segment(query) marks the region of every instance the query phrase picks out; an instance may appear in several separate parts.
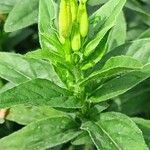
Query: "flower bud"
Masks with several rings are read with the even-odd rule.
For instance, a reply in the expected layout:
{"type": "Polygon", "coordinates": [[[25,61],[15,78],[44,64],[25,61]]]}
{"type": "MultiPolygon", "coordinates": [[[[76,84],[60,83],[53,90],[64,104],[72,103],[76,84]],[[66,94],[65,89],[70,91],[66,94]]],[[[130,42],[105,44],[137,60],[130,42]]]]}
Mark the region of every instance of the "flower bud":
{"type": "MultiPolygon", "coordinates": [[[[60,4],[59,13],[59,35],[61,38],[59,39],[67,38],[70,34],[72,26],[71,12],[71,8],[70,1],[68,0],[61,0],[60,4]]],[[[60,41],[61,43],[61,40],[60,41]]]]}
{"type": "Polygon", "coordinates": [[[60,40],[61,44],[65,44],[65,40],[66,42],[65,38],[61,35],[59,37],[59,42],[60,40]]]}
{"type": "Polygon", "coordinates": [[[72,19],[72,23],[76,21],[77,16],[78,8],[77,0],[70,0],[71,10],[72,19]]]}
{"type": "Polygon", "coordinates": [[[79,0],[80,3],[86,3],[88,1],[86,0],[79,0]]]}
{"type": "Polygon", "coordinates": [[[86,3],[80,3],[79,6],[79,10],[78,14],[79,18],[80,32],[81,36],[83,37],[87,36],[88,30],[88,16],[86,7],[86,3]]]}
{"type": "Polygon", "coordinates": [[[76,24],[75,23],[74,28],[71,41],[71,46],[73,51],[78,51],[80,49],[81,45],[81,39],[79,30],[79,26],[80,25],[76,24]]]}

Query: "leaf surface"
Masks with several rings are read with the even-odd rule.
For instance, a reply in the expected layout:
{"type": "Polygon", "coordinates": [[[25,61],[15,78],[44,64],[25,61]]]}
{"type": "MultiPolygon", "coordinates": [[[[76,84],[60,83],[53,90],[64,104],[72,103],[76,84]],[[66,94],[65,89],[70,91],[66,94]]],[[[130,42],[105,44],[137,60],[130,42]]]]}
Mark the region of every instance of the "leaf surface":
{"type": "Polygon", "coordinates": [[[44,79],[35,79],[23,83],[8,90],[2,93],[0,93],[0,108],[12,107],[12,106],[20,104],[37,105],[48,105],[52,107],[71,108],[80,108],[81,106],[81,102],[77,97],[73,96],[73,93],[65,89],[61,88],[52,82],[48,80],[44,79]]]}
{"type": "Polygon", "coordinates": [[[96,47],[97,47],[99,43],[108,31],[109,30],[115,25],[116,19],[121,12],[122,9],[126,1],[127,0],[110,0],[94,13],[90,18],[90,28],[92,33],[95,34],[96,32],[96,35],[93,40],[92,40],[86,45],[84,55],[87,56],[93,52],[96,47]]]}
{"type": "Polygon", "coordinates": [[[149,137],[150,133],[150,120],[148,120],[141,118],[139,118],[135,117],[137,118],[132,118],[132,119],[138,126],[142,131],[143,133],[144,138],[146,142],[146,143],[150,149],[150,135],[149,137]]]}
{"type": "Polygon", "coordinates": [[[89,121],[82,124],[81,130],[82,129],[88,132],[93,142],[97,148],[99,150],[121,150],[125,148],[126,150],[130,150],[133,148],[137,150],[148,150],[148,149],[143,138],[142,133],[141,131],[131,119],[125,115],[119,113],[113,112],[109,112],[105,113],[102,113],[100,116],[100,120],[96,122],[89,121]]]}
{"type": "Polygon", "coordinates": [[[39,1],[37,0],[31,0],[33,1],[27,0],[19,0],[13,8],[12,10],[9,14],[4,27],[5,32],[12,32],[23,28],[35,23],[37,23],[38,13],[38,9],[39,1]]]}
{"type": "Polygon", "coordinates": [[[56,84],[60,86],[64,86],[62,82],[56,73],[53,67],[49,62],[32,58],[27,58],[18,54],[15,54],[2,52],[0,54],[0,77],[5,79],[6,80],[11,82],[16,85],[20,84],[29,80],[38,78],[42,78],[50,80],[56,84]]]}
{"type": "Polygon", "coordinates": [[[122,94],[126,92],[141,82],[145,80],[150,77],[150,65],[147,65],[142,69],[138,71],[134,71],[130,72],[118,77],[111,80],[107,82],[101,86],[92,93],[90,98],[87,100],[94,103],[96,103],[108,100],[122,94]]]}
{"type": "Polygon", "coordinates": [[[4,150],[13,150],[20,149],[20,147],[23,150],[29,149],[27,150],[45,150],[45,149],[53,147],[66,142],[74,138],[80,133],[78,130],[78,128],[75,122],[68,118],[64,117],[59,117],[57,118],[48,118],[37,121],[30,124],[17,132],[14,133],[8,136],[1,139],[0,142],[0,148],[4,150]]]}
{"type": "Polygon", "coordinates": [[[18,1],[16,0],[0,0],[0,12],[3,13],[9,13],[12,9],[16,3],[18,1]]]}
{"type": "Polygon", "coordinates": [[[66,114],[51,107],[47,106],[30,106],[22,105],[18,105],[16,106],[15,106],[9,109],[8,113],[6,117],[6,119],[12,121],[17,122],[17,123],[22,125],[26,125],[32,122],[43,119],[48,117],[49,118],[54,118],[59,117],[66,116],[66,114]]]}
{"type": "Polygon", "coordinates": [[[142,38],[144,39],[140,39],[130,42],[124,44],[115,48],[104,56],[92,69],[90,69],[85,73],[88,75],[92,72],[98,70],[99,70],[103,67],[106,62],[107,61],[112,57],[116,56],[125,55],[133,57],[135,59],[136,59],[146,65],[147,64],[150,62],[150,53],[149,49],[150,45],[150,38],[142,38]]]}
{"type": "Polygon", "coordinates": [[[115,56],[117,57],[112,57],[108,60],[100,71],[96,71],[91,74],[91,75],[84,79],[83,83],[88,81],[91,80],[98,78],[100,81],[100,78],[105,78],[109,77],[113,75],[117,75],[117,74],[122,72],[134,70],[139,69],[141,69],[143,66],[140,62],[135,59],[131,58],[133,57],[125,56],[115,56]]]}

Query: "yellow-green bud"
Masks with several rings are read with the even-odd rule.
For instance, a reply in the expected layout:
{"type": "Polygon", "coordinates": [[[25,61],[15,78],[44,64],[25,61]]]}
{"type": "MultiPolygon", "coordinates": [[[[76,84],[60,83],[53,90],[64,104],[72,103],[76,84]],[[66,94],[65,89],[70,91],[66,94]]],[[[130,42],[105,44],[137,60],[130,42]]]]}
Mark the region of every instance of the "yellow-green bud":
{"type": "Polygon", "coordinates": [[[66,16],[68,24],[68,36],[70,36],[72,28],[72,20],[71,7],[72,7],[70,1],[71,0],[66,0],[67,2],[67,16],[66,16]]]}
{"type": "Polygon", "coordinates": [[[65,40],[66,41],[64,37],[61,35],[59,37],[59,41],[63,44],[65,44],[65,40]]]}
{"type": "Polygon", "coordinates": [[[83,37],[87,36],[88,30],[88,16],[86,7],[86,3],[80,3],[79,6],[79,10],[78,14],[79,18],[80,32],[81,36],[83,37]]]}
{"type": "Polygon", "coordinates": [[[88,1],[86,0],[79,0],[80,3],[86,3],[88,1]]]}
{"type": "Polygon", "coordinates": [[[71,10],[72,20],[72,24],[75,20],[76,21],[77,16],[78,8],[77,0],[70,0],[71,10]]]}
{"type": "Polygon", "coordinates": [[[81,47],[81,38],[79,30],[78,24],[73,26],[75,27],[74,28],[72,37],[71,42],[71,46],[73,51],[78,51],[81,47]]]}
{"type": "MultiPolygon", "coordinates": [[[[68,0],[61,0],[60,4],[59,13],[59,33],[60,39],[61,39],[65,38],[64,39],[69,36],[71,31],[72,25],[71,12],[71,8],[70,1],[68,0]]],[[[61,43],[61,40],[60,41],[61,43]]]]}

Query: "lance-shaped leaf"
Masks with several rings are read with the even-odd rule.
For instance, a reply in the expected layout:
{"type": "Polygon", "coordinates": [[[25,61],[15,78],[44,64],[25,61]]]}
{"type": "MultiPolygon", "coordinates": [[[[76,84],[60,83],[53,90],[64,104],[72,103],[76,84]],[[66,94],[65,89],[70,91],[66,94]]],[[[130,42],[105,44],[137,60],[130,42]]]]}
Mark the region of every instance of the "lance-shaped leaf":
{"type": "Polygon", "coordinates": [[[149,137],[150,133],[150,120],[148,120],[141,118],[132,118],[132,119],[138,126],[142,131],[143,133],[144,138],[146,142],[146,143],[150,149],[150,135],[149,137]]]}
{"type": "Polygon", "coordinates": [[[14,7],[11,12],[10,12],[5,24],[4,29],[6,32],[10,32],[18,30],[28,26],[37,22],[38,16],[38,8],[39,2],[38,0],[34,0],[30,1],[31,0],[24,0],[26,1],[19,0],[14,7]]]}
{"type": "Polygon", "coordinates": [[[39,34],[40,42],[42,49],[51,49],[49,50],[57,52],[58,49],[56,49],[61,47],[61,45],[56,35],[56,30],[54,26],[54,21],[56,18],[57,11],[56,8],[57,10],[56,6],[57,7],[56,3],[52,0],[40,0],[39,7],[39,25],[38,23],[39,29],[39,34]]]}
{"type": "Polygon", "coordinates": [[[74,145],[81,145],[88,144],[92,144],[91,138],[90,137],[87,131],[82,131],[71,143],[74,145]]]}
{"type": "Polygon", "coordinates": [[[0,12],[3,13],[9,13],[12,9],[18,0],[0,0],[0,12]]]}
{"type": "Polygon", "coordinates": [[[89,56],[89,54],[91,54],[98,45],[99,43],[108,31],[109,30],[115,25],[116,19],[121,12],[122,9],[126,1],[127,0],[110,0],[105,4],[90,17],[91,32],[95,33],[93,34],[97,33],[93,40],[92,40],[86,45],[84,53],[85,56],[89,56]],[[95,30],[96,29],[98,30],[95,30]]]}
{"type": "Polygon", "coordinates": [[[132,89],[121,95],[116,99],[115,99],[114,103],[110,106],[109,110],[119,111],[130,116],[134,116],[138,114],[145,113],[147,113],[149,110],[150,103],[149,99],[150,87],[150,79],[148,79],[146,80],[132,89]]]}
{"type": "Polygon", "coordinates": [[[150,15],[148,11],[143,7],[142,6],[140,3],[140,2],[132,0],[128,1],[127,0],[126,7],[132,10],[140,13],[146,16],[150,17],[150,15]]]}
{"type": "Polygon", "coordinates": [[[16,106],[15,106],[9,109],[8,113],[7,111],[6,120],[8,120],[13,121],[18,123],[19,124],[26,125],[32,122],[43,119],[48,117],[50,118],[54,118],[59,117],[66,116],[66,114],[51,107],[47,106],[30,106],[22,105],[18,105],[16,106]]]}
{"type": "MultiPolygon", "coordinates": [[[[144,15],[144,16],[148,16],[149,18],[149,14],[148,11],[144,8],[146,7],[141,7],[144,5],[140,5],[142,4],[138,1],[132,0],[128,0],[125,6],[126,7],[132,10],[140,13],[144,15]]],[[[89,5],[93,6],[100,5],[109,1],[110,0],[89,0],[88,3],[89,5]]],[[[145,3],[149,4],[149,0],[143,0],[144,3],[145,1],[145,3]]]]}
{"type": "Polygon", "coordinates": [[[83,70],[87,70],[87,69],[92,67],[101,60],[101,59],[107,50],[108,46],[107,42],[109,34],[109,30],[107,33],[103,38],[99,44],[96,48],[94,52],[94,54],[93,52],[91,56],[90,54],[86,59],[85,57],[82,63],[81,68],[83,70]]]}
{"type": "Polygon", "coordinates": [[[53,147],[63,143],[65,143],[74,138],[80,133],[76,124],[74,121],[66,117],[60,117],[56,118],[48,118],[37,121],[30,124],[19,131],[12,134],[8,136],[1,139],[0,142],[0,148],[4,150],[14,150],[18,149],[27,150],[25,149],[32,150],[45,150],[45,149],[53,147]]]}
{"type": "Polygon", "coordinates": [[[88,0],[88,5],[94,6],[99,5],[100,5],[107,2],[109,0],[88,0]]]}
{"type": "Polygon", "coordinates": [[[142,38],[144,39],[140,39],[127,43],[115,48],[115,49],[106,54],[101,60],[100,62],[95,65],[92,69],[88,70],[87,74],[89,74],[94,71],[96,70],[100,70],[103,66],[107,60],[108,60],[112,57],[116,56],[125,55],[130,56],[138,60],[144,64],[146,64],[150,62],[150,53],[149,49],[150,45],[150,38],[142,38]]]}
{"type": "Polygon", "coordinates": [[[53,19],[55,19],[57,10],[56,9],[56,3],[52,0],[40,0],[39,7],[39,31],[43,33],[51,33],[51,27],[53,24],[53,19]]]}
{"type": "Polygon", "coordinates": [[[96,122],[90,121],[86,122],[82,124],[81,129],[86,130],[89,134],[93,142],[97,148],[99,150],[121,150],[123,149],[130,150],[133,148],[137,150],[148,150],[147,146],[146,145],[141,131],[132,120],[128,117],[122,114],[113,112],[109,112],[107,113],[102,113],[100,116],[100,120],[96,122]]]}
{"type": "Polygon", "coordinates": [[[62,82],[56,73],[53,67],[49,62],[32,58],[27,58],[18,54],[7,53],[1,52],[0,55],[0,77],[13,83],[16,85],[32,79],[38,78],[42,78],[51,80],[52,81],[56,84],[60,86],[64,86],[62,82]]]}
{"type": "Polygon", "coordinates": [[[117,57],[112,57],[108,60],[100,71],[96,71],[94,72],[89,76],[82,81],[82,84],[87,82],[88,81],[93,80],[97,78],[100,80],[100,78],[106,78],[113,75],[123,72],[128,71],[139,69],[141,69],[143,66],[140,62],[133,58],[128,56],[115,56],[117,57]]]}
{"type": "MultiPolygon", "coordinates": [[[[26,56],[30,58],[43,59],[44,59],[53,63],[54,63],[55,70],[57,74],[57,77],[60,76],[60,78],[65,84],[67,79],[68,78],[75,80],[74,79],[74,73],[72,67],[73,69],[73,64],[71,64],[65,61],[63,57],[57,53],[47,49],[38,49],[38,50],[31,52],[27,53],[26,56]]],[[[62,87],[64,85],[62,84],[58,85],[62,87]]]]}
{"type": "Polygon", "coordinates": [[[47,49],[42,50],[44,49],[39,49],[31,52],[26,53],[26,57],[30,58],[43,59],[47,60],[51,62],[56,62],[56,61],[61,63],[62,64],[67,68],[68,66],[68,71],[71,66],[71,65],[64,60],[64,58],[57,53],[47,49]]]}
{"type": "Polygon", "coordinates": [[[4,108],[9,107],[20,104],[39,105],[48,105],[52,107],[71,108],[77,108],[81,107],[81,101],[80,101],[75,97],[74,97],[72,93],[65,89],[61,88],[52,82],[48,80],[44,79],[34,79],[19,85],[8,90],[2,93],[0,93],[0,108],[4,108]]]}
{"type": "Polygon", "coordinates": [[[143,32],[142,33],[138,38],[138,39],[149,38],[150,38],[150,28],[149,28],[143,32]]]}
{"type": "Polygon", "coordinates": [[[125,17],[123,11],[122,11],[116,20],[115,26],[114,26],[110,32],[109,38],[108,41],[108,51],[110,51],[114,48],[125,43],[126,39],[126,29],[127,31],[126,26],[126,22],[125,17]]]}
{"type": "Polygon", "coordinates": [[[132,88],[141,82],[145,80],[150,77],[150,65],[146,65],[146,66],[142,68],[142,69],[138,71],[134,71],[130,72],[118,77],[111,80],[102,85],[92,93],[90,97],[87,101],[94,102],[92,103],[97,103],[99,102],[108,100],[124,93],[132,88]]]}

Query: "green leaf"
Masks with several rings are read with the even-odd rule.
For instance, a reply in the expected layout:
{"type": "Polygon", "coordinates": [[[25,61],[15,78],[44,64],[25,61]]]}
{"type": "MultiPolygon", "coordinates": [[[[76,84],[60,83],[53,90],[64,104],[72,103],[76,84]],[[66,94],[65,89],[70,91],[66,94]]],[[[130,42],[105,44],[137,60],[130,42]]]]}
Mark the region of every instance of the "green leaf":
{"type": "MultiPolygon", "coordinates": [[[[143,5],[141,4],[142,2],[140,4],[140,1],[134,0],[127,0],[125,7],[126,7],[132,10],[140,13],[149,17],[150,16],[148,10],[147,12],[144,6],[147,5],[148,7],[149,1],[149,0],[148,1],[146,0],[144,2],[146,1],[147,4],[143,5]]],[[[94,6],[103,4],[109,1],[107,0],[89,0],[88,3],[89,5],[94,6]]]]}
{"type": "Polygon", "coordinates": [[[108,51],[110,51],[114,48],[125,43],[126,37],[126,29],[127,31],[126,26],[126,24],[125,17],[123,12],[122,11],[116,20],[115,26],[113,27],[110,33],[108,41],[108,51]]]}
{"type": "Polygon", "coordinates": [[[102,4],[107,2],[109,0],[88,0],[88,5],[94,6],[102,4]]]}
{"type": "Polygon", "coordinates": [[[58,53],[53,52],[50,50],[45,49],[43,50],[44,49],[40,49],[35,51],[29,52],[25,55],[30,58],[42,59],[47,60],[55,64],[53,65],[57,74],[63,82],[67,84],[66,81],[69,78],[73,80],[74,80],[75,76],[74,78],[73,69],[72,70],[73,66],[73,65],[65,61],[63,57],[59,55],[58,54],[58,53]]]}
{"type": "Polygon", "coordinates": [[[143,67],[142,63],[141,63],[135,59],[130,56],[126,56],[120,55],[122,56],[111,57],[105,64],[102,69],[103,70],[107,70],[111,68],[116,68],[114,67],[118,68],[116,67],[121,68],[123,66],[125,68],[132,68],[134,69],[143,67]],[[127,65],[128,62],[128,67],[127,65]]]}
{"type": "Polygon", "coordinates": [[[37,0],[31,0],[33,1],[27,0],[23,0],[25,1],[19,0],[16,4],[12,10],[9,14],[7,20],[6,20],[4,28],[5,32],[12,32],[23,28],[33,24],[36,23],[37,23],[38,13],[38,5],[39,1],[37,0]]]}
{"type": "Polygon", "coordinates": [[[57,12],[56,3],[52,0],[40,0],[39,9],[39,25],[38,23],[39,30],[39,34],[40,42],[42,49],[49,49],[56,52],[58,50],[56,49],[58,46],[61,47],[61,45],[58,39],[56,34],[57,32],[54,26],[54,20],[56,17],[57,12]]]}
{"type": "Polygon", "coordinates": [[[122,94],[126,92],[141,82],[145,80],[150,77],[150,65],[147,65],[142,69],[138,71],[133,71],[125,74],[119,77],[113,79],[109,81],[102,85],[100,85],[100,87],[93,92],[87,101],[94,103],[96,103],[108,100],[122,94]]]}
{"type": "Polygon", "coordinates": [[[40,0],[39,9],[39,31],[43,33],[49,33],[47,34],[51,33],[51,29],[52,31],[51,27],[53,24],[53,19],[55,19],[56,15],[56,10],[57,12],[56,7],[56,5],[54,1],[52,0],[40,0]]]}
{"type": "Polygon", "coordinates": [[[59,117],[66,116],[66,114],[62,112],[48,106],[38,106],[40,107],[34,106],[28,106],[22,105],[18,105],[16,106],[15,106],[9,109],[9,111],[6,117],[7,120],[13,121],[18,123],[19,124],[26,125],[32,122],[43,119],[48,117],[50,118],[54,118],[59,117]]]}
{"type": "Polygon", "coordinates": [[[150,149],[150,135],[149,137],[150,133],[150,120],[148,120],[141,118],[132,118],[132,119],[138,126],[142,131],[143,133],[144,138],[146,142],[146,143],[150,149]]]}
{"type": "MultiPolygon", "coordinates": [[[[141,39],[133,41],[131,45],[129,45],[129,47],[125,50],[124,48],[120,48],[120,52],[121,50],[123,54],[124,53],[129,56],[131,56],[136,59],[140,61],[144,64],[146,64],[150,62],[150,53],[149,49],[150,45],[150,38],[144,38],[146,39],[141,39]]],[[[115,53],[115,50],[114,51],[115,53]]]]}
{"type": "Polygon", "coordinates": [[[112,57],[116,56],[125,55],[130,56],[136,59],[144,64],[148,64],[150,61],[150,53],[149,49],[150,45],[150,38],[145,38],[143,39],[139,39],[122,45],[118,47],[111,51],[102,58],[100,62],[96,64],[93,68],[87,71],[86,74],[88,75],[92,72],[98,70],[100,70],[106,62],[106,61],[112,57]]]}
{"type": "Polygon", "coordinates": [[[149,5],[147,4],[141,3],[140,1],[134,0],[128,0],[126,4],[126,7],[132,10],[131,13],[131,14],[136,13],[135,17],[132,16],[129,18],[133,19],[133,18],[138,18],[138,22],[137,21],[137,19],[133,20],[135,21],[132,20],[132,22],[134,25],[136,21],[137,23],[136,24],[138,25],[142,23],[146,25],[150,26],[150,12],[149,5]]]}
{"type": "Polygon", "coordinates": [[[52,81],[56,84],[63,87],[64,86],[62,82],[56,73],[52,65],[48,62],[41,60],[31,58],[27,58],[18,54],[15,54],[2,52],[0,54],[0,77],[5,79],[17,85],[26,81],[37,78],[41,78],[48,79],[52,81]]]}
{"type": "Polygon", "coordinates": [[[25,127],[19,131],[12,134],[8,136],[1,139],[0,141],[0,145],[1,149],[10,150],[14,150],[18,149],[27,150],[25,149],[32,150],[45,150],[45,149],[53,147],[66,142],[74,138],[80,133],[76,124],[74,121],[66,117],[60,117],[56,118],[48,118],[34,122],[25,127]]]}
{"type": "Polygon", "coordinates": [[[43,51],[47,51],[45,52],[48,53],[49,60],[55,65],[55,69],[57,73],[60,77],[64,83],[68,84],[66,76],[72,81],[74,78],[73,74],[72,73],[72,66],[63,58],[66,56],[64,52],[65,52],[64,48],[65,49],[59,41],[58,36],[57,24],[55,23],[59,22],[57,20],[57,11],[58,13],[57,4],[52,0],[40,0],[39,15],[39,34],[40,44],[42,48],[43,51]]]}
{"type": "Polygon", "coordinates": [[[9,13],[12,9],[18,0],[0,0],[0,13],[3,13],[1,14],[5,13],[9,13]]]}
{"type": "Polygon", "coordinates": [[[17,86],[2,93],[0,93],[0,108],[12,107],[12,106],[20,104],[37,105],[48,105],[52,107],[71,108],[80,108],[81,106],[81,101],[79,101],[79,99],[73,96],[73,93],[68,91],[68,90],[61,88],[50,81],[45,79],[34,79],[27,82],[22,83],[17,86]]]}
{"type": "Polygon", "coordinates": [[[79,145],[92,144],[91,138],[90,137],[88,133],[89,132],[84,131],[82,132],[80,132],[82,133],[78,135],[71,143],[74,145],[79,145]]]}
{"type": "Polygon", "coordinates": [[[113,112],[109,112],[107,113],[102,113],[100,116],[100,120],[96,122],[90,121],[86,122],[82,124],[81,129],[82,129],[88,132],[93,142],[97,148],[99,150],[119,150],[123,149],[130,150],[134,148],[134,149],[139,150],[148,150],[148,149],[143,138],[141,130],[137,127],[135,123],[128,117],[122,114],[113,112]]]}
{"type": "MultiPolygon", "coordinates": [[[[129,41],[132,41],[136,39],[138,39],[139,36],[143,33],[145,29],[141,28],[143,27],[138,27],[136,26],[132,28],[131,26],[131,29],[128,29],[127,34],[127,39],[125,40],[129,41]]],[[[139,22],[135,23],[135,24],[139,24],[137,23],[139,22]]],[[[135,21],[134,20],[134,22],[135,22],[135,21]]]]}
{"type": "Polygon", "coordinates": [[[60,42],[59,43],[59,39],[56,37],[51,34],[53,33],[46,34],[48,33],[42,33],[41,31],[40,35],[41,39],[41,46],[43,50],[48,49],[50,50],[48,51],[52,51],[52,52],[57,54],[57,56],[59,52],[63,54],[64,49],[60,42]]]}
{"type": "Polygon", "coordinates": [[[111,106],[109,104],[104,102],[104,103],[97,104],[90,108],[89,112],[88,110],[89,119],[90,117],[93,121],[95,119],[96,121],[97,117],[99,120],[99,114],[103,112],[104,110],[107,111],[105,110],[111,106]]]}
{"type": "Polygon", "coordinates": [[[82,81],[81,84],[83,84],[91,80],[97,79],[97,77],[99,81],[100,79],[101,78],[107,78],[111,76],[116,75],[119,73],[126,72],[124,71],[129,71],[139,69],[141,69],[143,66],[140,62],[135,59],[131,58],[133,57],[125,56],[115,56],[117,57],[112,57],[108,60],[100,71],[93,72],[93,73],[82,81]]]}
{"type": "Polygon", "coordinates": [[[149,110],[150,103],[149,99],[150,87],[150,79],[148,79],[146,80],[132,89],[121,95],[118,98],[114,100],[114,102],[109,109],[109,110],[118,111],[125,114],[132,116],[143,113],[147,113],[149,110]]]}
{"type": "Polygon", "coordinates": [[[138,38],[139,39],[146,38],[150,38],[150,29],[148,29],[144,31],[138,38]]]}
{"type": "Polygon", "coordinates": [[[0,88],[0,93],[1,93],[8,90],[9,89],[13,88],[15,85],[13,83],[9,82],[7,83],[0,88]]]}
{"type": "Polygon", "coordinates": [[[18,30],[14,32],[8,33],[6,34],[5,32],[4,37],[5,37],[3,43],[2,42],[3,50],[7,51],[14,50],[15,50],[18,45],[23,42],[28,38],[34,34],[34,33],[33,29],[29,28],[25,28],[25,29],[18,30]]]}
{"type": "Polygon", "coordinates": [[[126,1],[127,0],[110,0],[105,4],[90,17],[90,22],[91,28],[90,28],[94,35],[95,33],[96,35],[93,40],[92,40],[86,45],[84,53],[85,56],[89,56],[95,49],[98,45],[99,43],[108,31],[115,25],[116,19],[120,13],[126,1]],[[95,30],[96,29],[98,30],[95,30]]]}
{"type": "Polygon", "coordinates": [[[126,4],[126,7],[130,9],[140,13],[149,17],[150,17],[150,15],[144,8],[144,6],[143,8],[141,4],[140,6],[140,2],[133,0],[128,0],[126,4]]]}
{"type": "Polygon", "coordinates": [[[30,58],[43,59],[45,59],[51,62],[57,62],[55,61],[60,62],[60,61],[65,64],[66,63],[63,59],[63,57],[58,55],[59,54],[50,50],[46,49],[42,50],[44,49],[39,49],[31,52],[29,52],[25,55],[30,58]]]}
{"type": "Polygon", "coordinates": [[[93,55],[89,55],[86,59],[85,57],[81,65],[81,69],[83,70],[87,70],[87,69],[92,67],[93,66],[98,62],[99,62],[105,53],[106,53],[108,45],[107,44],[108,37],[109,33],[109,30],[107,33],[100,42],[93,53],[91,54],[93,55]]]}
{"type": "Polygon", "coordinates": [[[150,4],[150,1],[148,0],[142,0],[144,3],[149,4],[150,4]]]}

